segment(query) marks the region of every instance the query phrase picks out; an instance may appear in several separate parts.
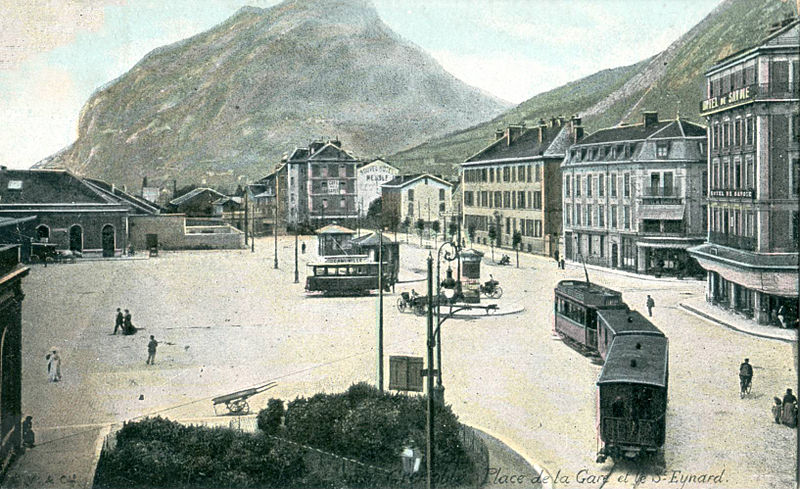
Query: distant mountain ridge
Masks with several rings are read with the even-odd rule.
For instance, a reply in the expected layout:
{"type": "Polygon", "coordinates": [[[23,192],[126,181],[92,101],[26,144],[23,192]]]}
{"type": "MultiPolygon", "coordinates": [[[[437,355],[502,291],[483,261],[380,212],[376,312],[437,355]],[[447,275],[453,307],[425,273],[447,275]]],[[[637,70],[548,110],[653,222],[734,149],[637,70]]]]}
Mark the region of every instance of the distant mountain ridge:
{"type": "Polygon", "coordinates": [[[432,57],[391,31],[368,0],[288,0],[269,9],[244,7],[222,24],[190,38],[152,51],[126,73],[97,90],[81,110],[76,142],[35,165],[41,167],[66,167],[79,174],[138,188],[143,177],[157,184],[177,178],[179,185],[193,183],[234,187],[239,182],[264,176],[281,159],[281,155],[318,138],[337,137],[347,150],[365,157],[393,153],[431,138],[495,117],[511,105],[464,83],[445,71],[432,57]]]}
{"type": "Polygon", "coordinates": [[[776,0],[753,2],[749,0],[724,0],[705,18],[659,54],[633,65],[602,71],[533,97],[491,121],[434,139],[414,148],[388,157],[390,161],[402,163],[404,171],[413,172],[423,168],[445,174],[455,174],[461,162],[487,145],[492,138],[496,129],[527,120],[535,122],[542,118],[579,114],[587,132],[624,123],[640,122],[642,110],[657,110],[660,118],[675,118],[679,112],[681,118],[703,123],[699,113],[699,102],[703,98],[706,70],[722,57],[754,44],[765,37],[770,25],[794,14],[792,4],[776,0]]]}

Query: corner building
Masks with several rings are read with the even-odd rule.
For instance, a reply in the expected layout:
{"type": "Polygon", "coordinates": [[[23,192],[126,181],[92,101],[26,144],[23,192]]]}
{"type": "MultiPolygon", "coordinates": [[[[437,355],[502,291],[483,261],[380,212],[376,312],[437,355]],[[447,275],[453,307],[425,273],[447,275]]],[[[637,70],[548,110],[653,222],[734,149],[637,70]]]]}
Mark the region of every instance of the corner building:
{"type": "Polygon", "coordinates": [[[784,306],[785,324],[792,324],[797,317],[798,277],[798,199],[800,195],[800,121],[798,115],[798,85],[800,81],[800,21],[794,19],[783,25],[757,45],[724,58],[708,70],[705,97],[700,103],[701,114],[707,118],[709,147],[708,170],[710,176],[708,201],[709,223],[707,243],[689,250],[707,272],[707,297],[709,302],[752,318],[760,324],[781,325],[777,313],[784,306]]]}
{"type": "Polygon", "coordinates": [[[641,273],[686,275],[703,272],[685,250],[704,242],[706,229],[704,200],[706,171],[706,131],[704,127],[681,119],[660,121],[656,112],[643,112],[643,123],[598,130],[572,146],[562,164],[564,212],[564,255],[566,259],[641,273]]]}

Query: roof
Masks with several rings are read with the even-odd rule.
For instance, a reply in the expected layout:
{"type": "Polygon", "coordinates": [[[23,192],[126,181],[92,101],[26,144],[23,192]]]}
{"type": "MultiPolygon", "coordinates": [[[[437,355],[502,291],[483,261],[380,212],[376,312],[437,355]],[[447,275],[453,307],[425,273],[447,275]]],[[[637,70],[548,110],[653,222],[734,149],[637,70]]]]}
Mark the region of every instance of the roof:
{"type": "Polygon", "coordinates": [[[442,184],[452,187],[453,184],[437,176],[426,173],[422,173],[420,174],[414,174],[398,176],[381,186],[384,187],[392,187],[399,188],[407,186],[418,181],[418,180],[430,178],[442,184]]]}
{"type": "Polygon", "coordinates": [[[0,227],[15,226],[19,224],[25,223],[27,222],[36,220],[38,216],[29,216],[17,218],[7,217],[0,217],[0,227]]]}
{"type": "MultiPolygon", "coordinates": [[[[552,144],[562,133],[566,134],[567,125],[559,127],[546,126],[542,139],[539,143],[539,126],[528,128],[522,128],[520,135],[512,139],[510,144],[507,143],[507,136],[498,139],[479,152],[465,160],[465,163],[474,163],[482,161],[491,161],[503,159],[532,158],[544,156],[552,144]]],[[[558,157],[558,154],[551,154],[547,156],[558,157]]],[[[563,158],[563,151],[560,155],[563,158]]]]}
{"type": "Polygon", "coordinates": [[[243,198],[234,196],[233,197],[225,196],[212,202],[213,205],[223,205],[231,202],[237,205],[241,206],[243,202],[243,198]]]}
{"type": "Polygon", "coordinates": [[[644,140],[652,137],[657,138],[706,137],[706,127],[681,119],[654,122],[646,127],[643,123],[631,124],[601,129],[583,138],[574,146],[579,147],[585,145],[604,143],[612,143],[644,140]]]}
{"type": "Polygon", "coordinates": [[[798,270],[798,253],[758,253],[745,251],[711,243],[707,243],[687,250],[690,255],[713,261],[725,263],[744,269],[752,268],[759,269],[781,269],[798,270]]]}
{"type": "Polygon", "coordinates": [[[329,141],[323,144],[313,143],[309,148],[296,148],[288,158],[287,163],[298,163],[312,160],[329,161],[349,161],[356,162],[357,160],[354,156],[342,149],[340,144],[335,144],[339,141],[329,141]]]}
{"type": "Polygon", "coordinates": [[[615,337],[608,353],[597,383],[599,385],[605,384],[624,383],[644,384],[662,387],[666,386],[668,375],[668,339],[662,336],[625,335],[615,337]]]}
{"type": "Polygon", "coordinates": [[[119,204],[119,200],[108,194],[90,185],[84,180],[65,170],[32,169],[24,170],[7,169],[0,171],[0,204],[81,204],[85,203],[98,204],[119,204]]]}
{"type": "MultiPolygon", "coordinates": [[[[369,247],[377,247],[380,243],[381,240],[377,233],[372,233],[366,235],[354,238],[351,240],[353,244],[360,246],[369,247]]],[[[384,245],[391,244],[395,242],[388,238],[384,232],[382,240],[384,245]]]]}
{"type": "Polygon", "coordinates": [[[354,234],[357,232],[351,229],[335,224],[330,224],[332,225],[327,225],[317,230],[315,234],[354,234]]]}
{"type": "Polygon", "coordinates": [[[374,165],[384,165],[389,167],[395,170],[399,171],[399,169],[393,165],[384,160],[380,158],[378,158],[368,162],[362,162],[358,163],[357,168],[360,170],[367,167],[374,165]]]}
{"type": "Polygon", "coordinates": [[[638,311],[627,310],[623,309],[604,309],[597,312],[598,318],[605,323],[608,327],[615,335],[636,334],[649,334],[659,336],[665,336],[662,332],[638,311]]]}
{"type": "Polygon", "coordinates": [[[143,198],[132,195],[121,189],[102,180],[90,178],[83,179],[87,184],[129,204],[139,210],[147,214],[154,214],[159,213],[162,209],[157,205],[143,198]]]}
{"type": "Polygon", "coordinates": [[[180,205],[192,199],[205,192],[209,192],[219,197],[225,197],[225,195],[211,188],[201,187],[202,188],[197,188],[170,201],[169,203],[172,205],[180,205]]]}
{"type": "Polygon", "coordinates": [[[580,280],[562,280],[557,285],[555,291],[582,303],[589,305],[601,306],[618,305],[624,305],[621,298],[621,293],[612,289],[593,283],[580,280]]]}

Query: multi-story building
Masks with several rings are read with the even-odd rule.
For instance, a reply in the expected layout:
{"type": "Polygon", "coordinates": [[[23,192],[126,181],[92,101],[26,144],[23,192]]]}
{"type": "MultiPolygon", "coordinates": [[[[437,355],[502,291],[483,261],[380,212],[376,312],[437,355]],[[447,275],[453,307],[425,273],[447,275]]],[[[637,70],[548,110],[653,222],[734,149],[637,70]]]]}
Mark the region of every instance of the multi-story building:
{"type": "Polygon", "coordinates": [[[707,300],[753,318],[760,324],[779,324],[778,311],[783,307],[784,324],[797,318],[798,278],[798,199],[800,195],[800,119],[798,112],[800,73],[798,46],[800,39],[800,23],[796,19],[782,26],[757,45],[724,58],[708,70],[705,97],[700,103],[701,114],[708,120],[709,226],[707,243],[689,250],[707,272],[707,300]]]}
{"type": "Polygon", "coordinates": [[[358,210],[356,204],[357,189],[356,184],[356,168],[359,162],[356,158],[342,149],[340,140],[330,140],[326,142],[314,141],[306,148],[297,148],[287,159],[283,169],[286,173],[286,191],[278,190],[278,198],[287,200],[286,222],[292,225],[307,223],[317,228],[334,222],[343,225],[354,225],[358,217],[358,210]]]}
{"type": "Polygon", "coordinates": [[[687,248],[704,242],[705,228],[706,131],[704,127],[681,119],[660,121],[656,112],[644,112],[642,123],[602,129],[588,136],[571,147],[562,165],[564,206],[564,255],[568,259],[614,268],[626,269],[642,273],[694,273],[698,268],[686,252],[687,248]]]}
{"type": "Polygon", "coordinates": [[[413,229],[419,220],[423,220],[426,229],[431,229],[432,222],[439,222],[440,232],[444,232],[446,224],[445,218],[452,213],[452,184],[442,178],[428,174],[414,174],[397,177],[381,186],[384,220],[401,223],[413,229]]]}
{"type": "Polygon", "coordinates": [[[381,197],[381,186],[390,181],[399,175],[399,170],[382,159],[378,158],[370,162],[359,165],[357,169],[357,207],[360,217],[366,217],[370,206],[373,202],[381,197]]]}
{"type": "Polygon", "coordinates": [[[582,134],[580,119],[575,118],[567,125],[562,118],[553,118],[549,125],[542,120],[536,126],[528,127],[524,124],[509,126],[505,131],[499,130],[490,145],[468,159],[461,165],[462,181],[463,225],[470,239],[483,244],[489,243],[490,229],[494,229],[496,243],[506,246],[512,246],[514,232],[519,231],[521,235],[521,249],[540,254],[550,255],[555,252],[561,230],[561,190],[560,165],[570,144],[582,134]]]}

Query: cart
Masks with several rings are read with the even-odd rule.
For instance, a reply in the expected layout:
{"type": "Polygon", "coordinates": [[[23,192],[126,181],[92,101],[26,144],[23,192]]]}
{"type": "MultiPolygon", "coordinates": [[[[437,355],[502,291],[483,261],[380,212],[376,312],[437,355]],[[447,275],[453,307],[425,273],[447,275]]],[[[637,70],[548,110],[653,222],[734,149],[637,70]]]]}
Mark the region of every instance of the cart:
{"type": "Polygon", "coordinates": [[[213,407],[216,416],[222,415],[216,410],[219,405],[224,404],[228,412],[222,414],[233,415],[241,415],[250,413],[250,408],[247,399],[258,393],[265,391],[277,386],[277,382],[269,382],[269,383],[259,386],[216,397],[212,399],[213,407]]]}

